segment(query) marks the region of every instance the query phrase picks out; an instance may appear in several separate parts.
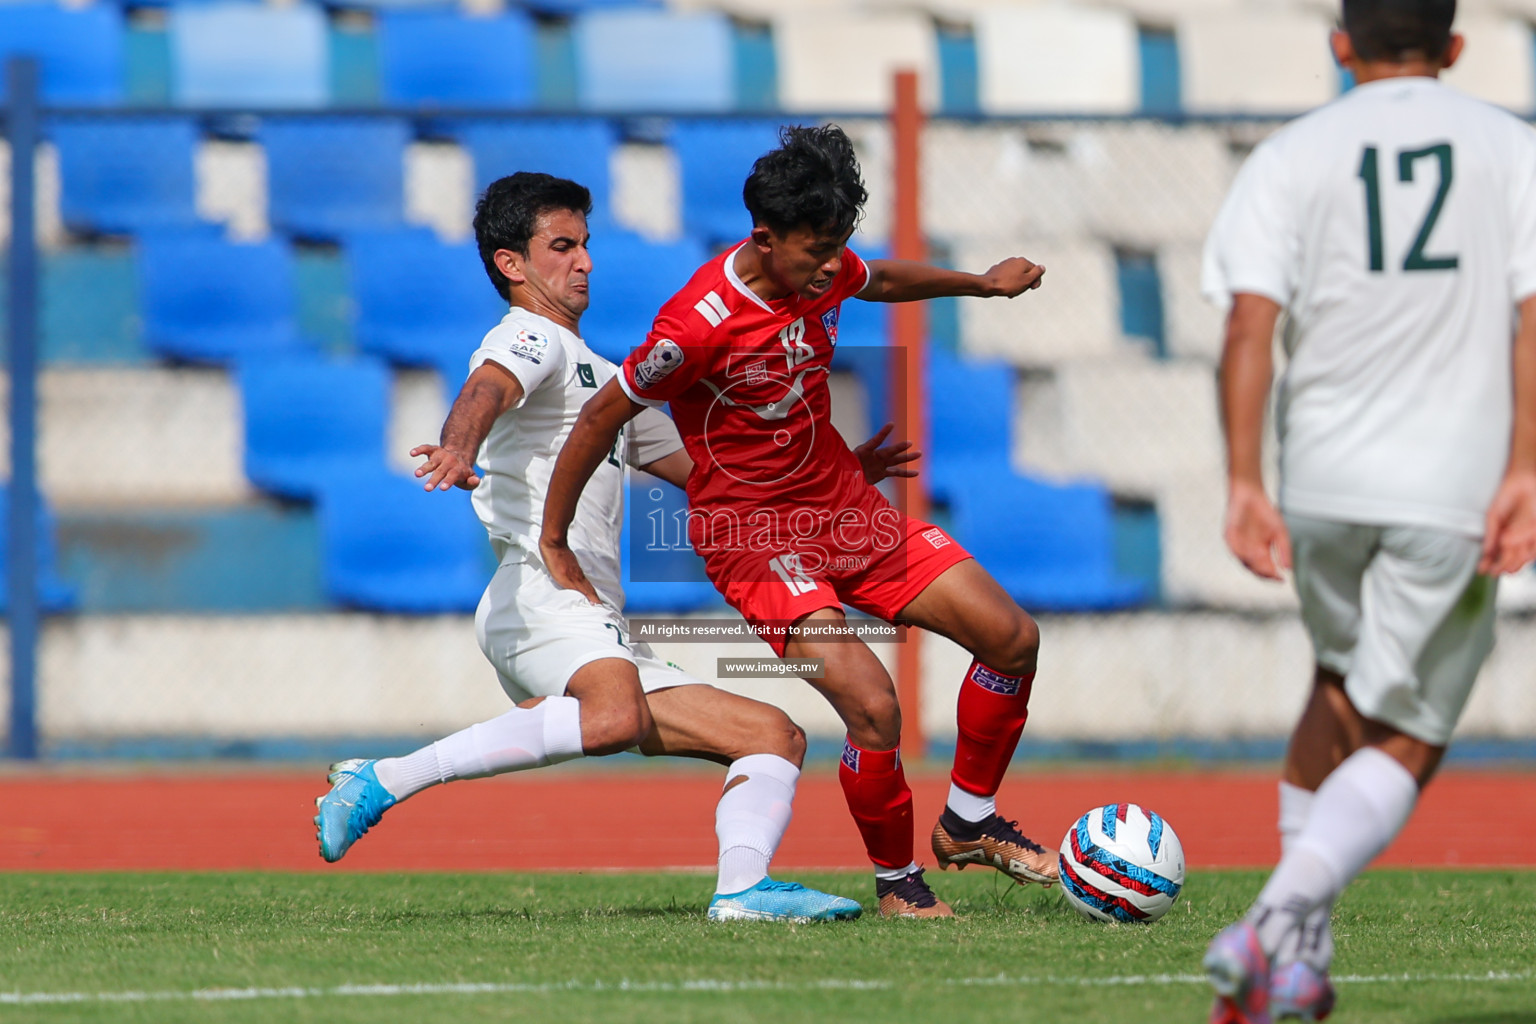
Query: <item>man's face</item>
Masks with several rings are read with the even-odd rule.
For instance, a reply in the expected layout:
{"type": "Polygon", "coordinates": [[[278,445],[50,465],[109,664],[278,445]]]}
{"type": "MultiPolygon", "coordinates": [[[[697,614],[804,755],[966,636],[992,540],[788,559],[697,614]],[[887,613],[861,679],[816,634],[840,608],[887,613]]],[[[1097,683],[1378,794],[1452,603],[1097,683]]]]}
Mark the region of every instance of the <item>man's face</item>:
{"type": "Polygon", "coordinates": [[[590,239],[584,213],[575,210],[559,209],[542,212],[538,217],[527,257],[511,252],[510,266],[503,270],[515,287],[527,288],[531,297],[564,310],[574,319],[578,319],[589,306],[589,277],[592,267],[588,245],[590,239]]]}
{"type": "Polygon", "coordinates": [[[814,299],[826,293],[840,270],[843,256],[853,229],[835,235],[803,225],[781,234],[761,225],[753,231],[753,239],[762,254],[764,268],[775,284],[806,299],[814,299]]]}

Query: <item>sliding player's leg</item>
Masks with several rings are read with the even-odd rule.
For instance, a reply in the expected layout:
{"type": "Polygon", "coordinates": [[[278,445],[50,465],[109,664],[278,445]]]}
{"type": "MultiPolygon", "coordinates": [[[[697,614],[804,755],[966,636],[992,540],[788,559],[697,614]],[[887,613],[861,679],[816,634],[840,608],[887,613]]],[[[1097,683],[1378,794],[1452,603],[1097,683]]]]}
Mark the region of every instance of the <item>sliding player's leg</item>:
{"type": "MultiPolygon", "coordinates": [[[[1034,622],[973,558],[949,565],[896,614],[897,619],[944,635],[972,654],[973,660],[961,685],[957,708],[957,742],[948,803],[932,833],[933,850],[942,868],[978,863],[992,866],[1021,882],[1053,883],[1059,878],[1056,855],[1024,835],[1015,823],[997,813],[995,798],[1026,723],[1039,646],[1039,632],[1034,622]]],[[[922,572],[920,561],[908,571],[922,572]]]]}
{"type": "Polygon", "coordinates": [[[841,607],[819,609],[797,620],[782,653],[785,658],[821,659],[824,666],[823,678],[807,680],[827,698],[848,729],[838,774],[844,794],[876,872],[876,890],[882,916],[931,917],[952,916],[950,908],[933,895],[914,859],[912,793],[906,781],[900,755],[901,711],[893,682],[874,652],[859,639],[821,639],[817,627],[847,628],[841,607]]]}
{"type": "Polygon", "coordinates": [[[604,755],[633,747],[652,731],[650,717],[623,616],[605,606],[592,605],[576,592],[561,590],[539,567],[517,562],[500,565],[482,599],[476,615],[477,639],[510,698],[519,706],[399,758],[343,762],[332,767],[332,792],[317,800],[320,852],[326,860],[337,861],[393,804],[438,783],[534,768],[586,755],[604,755]]]}
{"type": "Polygon", "coordinates": [[[331,768],[332,791],[317,800],[316,822],[322,857],[335,862],[393,806],[427,788],[451,781],[479,778],[542,767],[585,756],[603,756],[635,747],[651,732],[652,721],[633,661],[609,657],[585,664],[572,675],[563,694],[530,699],[491,720],[475,724],[398,758],[345,761],[331,768]]]}
{"type": "Polygon", "coordinates": [[[855,919],[862,911],[857,902],[769,877],[769,865],[788,826],[805,747],[804,733],[779,708],[706,685],[666,685],[668,673],[687,683],[697,682],[669,665],[637,658],[647,679],[647,698],[655,726],[639,748],[646,756],[679,756],[708,760],[727,766],[723,791],[716,810],[716,831],[719,843],[717,888],[709,909],[710,920],[814,921],[855,919]]]}

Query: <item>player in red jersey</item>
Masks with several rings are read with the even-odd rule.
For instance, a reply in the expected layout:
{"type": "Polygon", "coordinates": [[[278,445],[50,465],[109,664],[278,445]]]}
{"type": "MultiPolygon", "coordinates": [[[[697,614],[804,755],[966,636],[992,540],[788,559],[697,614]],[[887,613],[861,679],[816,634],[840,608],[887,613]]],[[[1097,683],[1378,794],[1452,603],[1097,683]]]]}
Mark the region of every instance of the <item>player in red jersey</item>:
{"type": "Polygon", "coordinates": [[[901,712],[891,678],[866,643],[847,637],[844,604],[884,620],[920,626],[950,638],[974,655],[959,697],[957,749],[948,804],[933,831],[933,850],[941,866],[988,863],[1021,882],[1051,883],[1057,879],[1056,858],[997,813],[994,798],[1025,723],[1038,647],[1037,625],[961,547],[940,528],[903,516],[862,478],[859,461],[832,426],[827,375],[836,342],[840,303],[851,297],[888,303],[957,295],[1013,297],[1039,285],[1044,268],[1021,258],[1008,259],[979,276],[913,262],[861,259],[846,247],[867,196],[852,145],[838,126],[784,128],[780,147],[757,160],[743,192],[754,225],[749,238],[705,265],[661,310],[646,341],[584,408],[559,458],[548,489],[541,544],[546,566],[559,584],[597,598],[566,542],[566,529],[584,485],[626,422],[647,406],[669,405],[695,468],[688,478],[689,534],[717,588],[781,657],[823,660],[824,677],[807,680],[828,698],[848,728],[839,777],[873,864],[882,915],[951,916],[929,887],[913,857],[912,797],[899,760],[901,712]]]}

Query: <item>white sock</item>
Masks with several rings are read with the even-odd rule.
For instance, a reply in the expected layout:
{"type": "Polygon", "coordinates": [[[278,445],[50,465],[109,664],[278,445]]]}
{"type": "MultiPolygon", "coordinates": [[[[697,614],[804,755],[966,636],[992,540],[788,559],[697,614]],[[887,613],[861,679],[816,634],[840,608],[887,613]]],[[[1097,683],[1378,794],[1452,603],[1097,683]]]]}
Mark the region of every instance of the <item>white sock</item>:
{"type": "Polygon", "coordinates": [[[877,879],[888,881],[900,880],[918,869],[918,864],[914,861],[907,866],[896,870],[876,865],[875,875],[877,879]]]}
{"type": "Polygon", "coordinates": [[[717,804],[716,831],[719,845],[717,894],[735,894],[750,888],[767,876],[769,864],[791,819],[794,796],[800,770],[784,758],[770,754],[754,754],[735,760],[727,770],[726,789],[717,804]],[[746,780],[731,786],[732,781],[740,778],[746,780]]]}
{"type": "MultiPolygon", "coordinates": [[[[1326,972],[1331,963],[1334,947],[1331,926],[1331,903],[1312,910],[1276,953],[1276,965],[1283,965],[1300,959],[1319,972],[1326,972]]],[[[1282,857],[1288,852],[1306,825],[1316,793],[1282,780],[1279,784],[1279,829],[1282,857]]]]}
{"type": "Polygon", "coordinates": [[[969,822],[978,823],[986,820],[996,814],[996,805],[995,796],[977,796],[962,789],[952,782],[947,801],[947,807],[961,818],[969,822]]]}
{"type": "Polygon", "coordinates": [[[1307,821],[1265,886],[1249,916],[1258,929],[1261,945],[1273,956],[1313,910],[1332,904],[1339,894],[1401,831],[1416,804],[1419,790],[1414,776],[1393,757],[1374,747],[1365,747],[1351,755],[1332,772],[1315,794],[1307,821]]]}
{"type": "Polygon", "coordinates": [[[575,697],[549,697],[531,709],[515,708],[494,719],[471,726],[405,756],[378,760],[374,767],[380,782],[397,800],[403,800],[421,790],[440,783],[499,774],[543,766],[583,756],[579,704],[575,697]]]}

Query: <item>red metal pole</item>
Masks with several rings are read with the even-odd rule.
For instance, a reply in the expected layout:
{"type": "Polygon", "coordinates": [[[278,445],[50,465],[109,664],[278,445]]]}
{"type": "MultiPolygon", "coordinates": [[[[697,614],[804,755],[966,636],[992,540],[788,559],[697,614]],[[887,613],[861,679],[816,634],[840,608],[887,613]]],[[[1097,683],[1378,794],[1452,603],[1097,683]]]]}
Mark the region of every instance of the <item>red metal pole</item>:
{"type": "MultiPolygon", "coordinates": [[[[920,216],[920,145],[924,119],[918,102],[918,75],[906,69],[894,75],[895,100],[892,111],[894,195],[892,255],[899,260],[926,260],[926,248],[920,216]]],[[[927,450],[924,382],[925,308],[921,302],[891,304],[891,400],[896,439],[911,439],[919,450],[927,450]]],[[[911,628],[897,650],[896,688],[903,711],[902,746],[908,758],[922,758],[927,750],[922,721],[922,689],[921,684],[922,632],[911,628]]],[[[928,499],[923,475],[913,480],[897,481],[897,507],[909,517],[927,519],[928,499]]]]}

